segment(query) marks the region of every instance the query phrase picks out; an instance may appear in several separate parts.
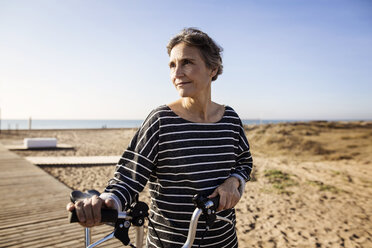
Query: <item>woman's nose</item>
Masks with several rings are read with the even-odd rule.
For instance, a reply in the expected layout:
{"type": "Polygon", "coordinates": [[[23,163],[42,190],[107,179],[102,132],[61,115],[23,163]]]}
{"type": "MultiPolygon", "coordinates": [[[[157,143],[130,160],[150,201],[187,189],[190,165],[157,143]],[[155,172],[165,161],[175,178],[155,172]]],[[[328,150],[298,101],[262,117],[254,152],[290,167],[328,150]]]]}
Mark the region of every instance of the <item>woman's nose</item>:
{"type": "Polygon", "coordinates": [[[174,69],[174,73],[175,77],[179,77],[184,75],[184,70],[183,72],[182,66],[177,65],[174,69]]]}

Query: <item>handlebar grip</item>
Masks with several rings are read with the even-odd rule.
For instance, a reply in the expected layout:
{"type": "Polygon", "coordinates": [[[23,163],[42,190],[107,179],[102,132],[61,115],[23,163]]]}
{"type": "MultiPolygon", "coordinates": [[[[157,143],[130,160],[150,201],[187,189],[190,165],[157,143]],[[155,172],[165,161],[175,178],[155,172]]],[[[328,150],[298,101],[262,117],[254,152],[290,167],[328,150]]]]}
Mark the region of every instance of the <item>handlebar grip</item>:
{"type": "Polygon", "coordinates": [[[215,197],[210,199],[209,200],[213,202],[213,208],[217,209],[219,205],[220,197],[219,195],[215,197]]]}
{"type": "MultiPolygon", "coordinates": [[[[101,222],[104,223],[114,223],[117,221],[118,217],[118,211],[114,209],[101,209],[101,222]]],[[[75,208],[69,215],[69,219],[70,223],[79,222],[76,212],[75,208]]]]}

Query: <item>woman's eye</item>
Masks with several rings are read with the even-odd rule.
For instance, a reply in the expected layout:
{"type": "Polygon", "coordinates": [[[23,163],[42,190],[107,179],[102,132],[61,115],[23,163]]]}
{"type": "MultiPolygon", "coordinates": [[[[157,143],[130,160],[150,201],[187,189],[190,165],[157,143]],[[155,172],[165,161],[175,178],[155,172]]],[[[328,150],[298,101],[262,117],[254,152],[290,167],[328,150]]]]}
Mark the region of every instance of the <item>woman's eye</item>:
{"type": "Polygon", "coordinates": [[[188,60],[184,60],[183,64],[186,65],[186,64],[190,64],[191,62],[188,60]]]}
{"type": "Polygon", "coordinates": [[[171,68],[175,67],[175,64],[174,63],[170,63],[169,66],[171,68]]]}

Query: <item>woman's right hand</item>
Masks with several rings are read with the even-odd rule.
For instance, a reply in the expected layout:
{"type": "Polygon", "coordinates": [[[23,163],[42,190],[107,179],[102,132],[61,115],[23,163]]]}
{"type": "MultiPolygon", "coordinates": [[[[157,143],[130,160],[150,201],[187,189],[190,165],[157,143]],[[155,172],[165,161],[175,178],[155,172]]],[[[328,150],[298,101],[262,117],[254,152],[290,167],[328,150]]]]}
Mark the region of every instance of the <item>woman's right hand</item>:
{"type": "Polygon", "coordinates": [[[110,208],[115,209],[115,203],[113,199],[108,199],[104,200],[95,195],[89,198],[82,200],[76,201],[75,203],[71,203],[67,204],[66,209],[70,211],[76,210],[76,213],[79,220],[79,224],[85,227],[91,227],[96,226],[101,224],[101,208],[105,207],[106,208],[110,208]]]}

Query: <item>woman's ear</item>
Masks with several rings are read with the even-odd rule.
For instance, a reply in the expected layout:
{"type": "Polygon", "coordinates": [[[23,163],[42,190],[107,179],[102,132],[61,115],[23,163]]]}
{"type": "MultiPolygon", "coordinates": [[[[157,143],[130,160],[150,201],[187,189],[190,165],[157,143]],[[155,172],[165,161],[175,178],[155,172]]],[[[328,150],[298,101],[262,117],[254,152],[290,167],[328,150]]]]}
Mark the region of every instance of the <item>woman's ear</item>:
{"type": "Polygon", "coordinates": [[[216,69],[212,69],[210,74],[211,78],[215,77],[218,71],[218,68],[214,68],[216,69]]]}

